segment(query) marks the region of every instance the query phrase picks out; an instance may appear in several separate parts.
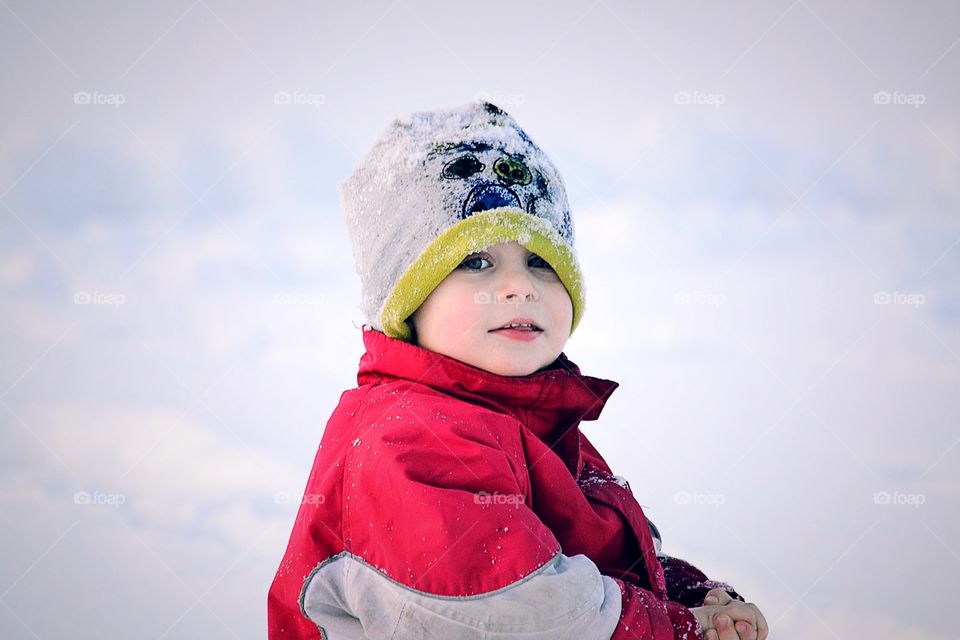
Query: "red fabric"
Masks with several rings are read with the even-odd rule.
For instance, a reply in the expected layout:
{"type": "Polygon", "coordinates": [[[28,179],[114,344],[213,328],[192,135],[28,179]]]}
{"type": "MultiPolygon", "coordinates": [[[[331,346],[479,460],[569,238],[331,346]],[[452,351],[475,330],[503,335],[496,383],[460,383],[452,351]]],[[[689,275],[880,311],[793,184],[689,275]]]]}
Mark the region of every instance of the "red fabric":
{"type": "Polygon", "coordinates": [[[659,559],[664,572],[669,600],[682,604],[688,607],[700,607],[708,591],[717,588],[724,589],[735,599],[743,602],[744,598],[739,594],[727,583],[708,579],[702,571],[682,559],[671,557],[664,557],[659,559]]]}
{"type": "Polygon", "coordinates": [[[692,612],[681,604],[656,598],[651,592],[639,588],[632,584],[616,579],[621,588],[623,596],[623,606],[620,621],[611,640],[632,640],[652,638],[669,638],[677,640],[696,640],[700,639],[698,622],[692,612]]]}
{"type": "Polygon", "coordinates": [[[668,589],[643,511],[628,489],[612,480],[610,468],[578,428],[581,420],[595,420],[618,383],[584,375],[563,353],[551,366],[525,377],[499,376],[364,327],[365,352],[360,361],[357,388],[344,392],[325,429],[286,551],[268,595],[269,638],[320,638],[319,630],[299,609],[300,592],[312,570],[322,561],[346,550],[395,581],[424,592],[445,596],[477,595],[503,588],[529,575],[560,551],[569,556],[585,553],[603,573],[617,579],[623,592],[623,610],[616,638],[667,640],[689,637],[696,624],[687,607],[668,601],[669,591],[683,592],[682,576],[668,589]]]}

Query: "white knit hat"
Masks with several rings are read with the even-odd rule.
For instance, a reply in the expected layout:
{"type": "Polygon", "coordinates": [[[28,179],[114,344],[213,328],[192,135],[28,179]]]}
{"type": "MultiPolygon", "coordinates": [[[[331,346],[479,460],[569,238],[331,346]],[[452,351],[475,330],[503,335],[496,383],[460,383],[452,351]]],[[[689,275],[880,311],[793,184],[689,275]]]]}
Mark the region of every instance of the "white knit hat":
{"type": "Polygon", "coordinates": [[[406,319],[420,306],[438,284],[470,254],[501,242],[516,241],[544,259],[556,272],[569,293],[573,306],[572,334],[584,311],[584,288],[582,275],[574,250],[574,230],[562,179],[550,160],[506,112],[489,102],[475,101],[458,107],[415,113],[394,120],[352,174],[338,186],[362,290],[361,309],[373,327],[393,337],[410,341],[412,333],[406,319]]]}

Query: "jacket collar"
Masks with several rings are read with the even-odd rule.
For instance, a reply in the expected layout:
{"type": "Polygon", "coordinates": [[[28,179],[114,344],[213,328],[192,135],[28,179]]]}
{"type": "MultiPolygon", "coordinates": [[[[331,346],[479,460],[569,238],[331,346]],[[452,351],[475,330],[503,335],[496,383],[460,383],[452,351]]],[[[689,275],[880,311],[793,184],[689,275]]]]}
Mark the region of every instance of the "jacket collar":
{"type": "Polygon", "coordinates": [[[387,335],[364,324],[362,330],[366,351],[361,358],[358,375],[358,385],[381,383],[386,378],[402,379],[426,385],[475,405],[484,406],[514,417],[563,457],[574,476],[578,476],[582,465],[579,454],[579,430],[575,428],[583,420],[592,421],[598,418],[609,396],[619,386],[617,382],[583,375],[578,366],[562,353],[551,365],[527,376],[501,376],[387,335]]]}

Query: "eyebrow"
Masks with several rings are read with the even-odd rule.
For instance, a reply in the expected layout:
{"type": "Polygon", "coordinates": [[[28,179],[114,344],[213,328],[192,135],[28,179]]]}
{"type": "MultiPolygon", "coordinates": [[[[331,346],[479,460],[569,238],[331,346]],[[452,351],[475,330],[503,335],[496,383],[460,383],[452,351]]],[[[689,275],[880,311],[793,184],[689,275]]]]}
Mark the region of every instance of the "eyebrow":
{"type": "Polygon", "coordinates": [[[482,152],[494,149],[493,145],[482,141],[475,141],[471,142],[462,142],[458,143],[448,142],[437,143],[428,151],[427,158],[437,154],[456,152],[482,152]]]}

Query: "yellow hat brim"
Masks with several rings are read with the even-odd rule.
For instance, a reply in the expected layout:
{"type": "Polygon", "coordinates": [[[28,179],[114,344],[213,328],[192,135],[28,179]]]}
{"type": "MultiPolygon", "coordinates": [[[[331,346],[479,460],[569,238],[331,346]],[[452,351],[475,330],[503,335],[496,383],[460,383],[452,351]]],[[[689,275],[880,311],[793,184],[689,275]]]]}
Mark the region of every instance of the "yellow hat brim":
{"type": "Polygon", "coordinates": [[[469,255],[498,243],[515,241],[542,258],[553,268],[566,288],[572,302],[573,312],[570,334],[575,330],[583,313],[585,304],[583,276],[572,250],[549,222],[517,208],[505,207],[474,214],[449,227],[430,243],[399,279],[385,301],[380,318],[382,329],[386,335],[408,341],[412,339],[411,329],[406,321],[420,306],[437,286],[469,255]]]}

